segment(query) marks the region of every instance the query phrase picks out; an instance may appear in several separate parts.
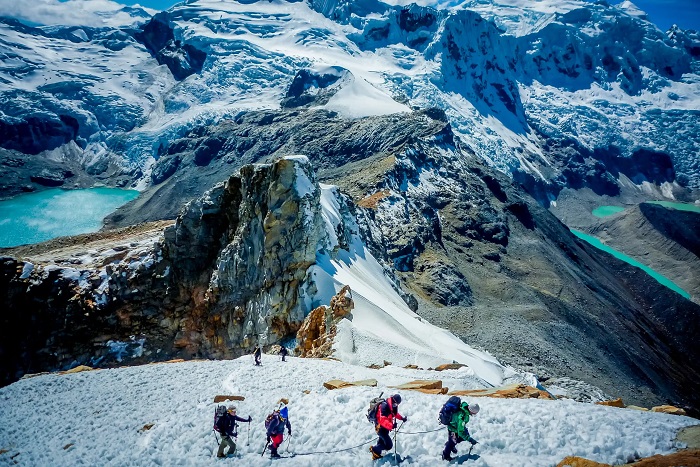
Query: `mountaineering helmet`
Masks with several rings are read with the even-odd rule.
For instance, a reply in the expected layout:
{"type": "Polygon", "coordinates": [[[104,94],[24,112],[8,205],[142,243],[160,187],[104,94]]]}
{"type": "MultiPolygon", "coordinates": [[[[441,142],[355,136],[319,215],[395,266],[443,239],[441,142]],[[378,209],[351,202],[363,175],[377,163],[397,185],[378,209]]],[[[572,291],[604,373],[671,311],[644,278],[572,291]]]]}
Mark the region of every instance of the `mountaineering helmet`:
{"type": "Polygon", "coordinates": [[[480,408],[479,404],[478,403],[474,403],[474,404],[468,406],[469,413],[472,415],[476,415],[479,412],[480,408]]]}
{"type": "Polygon", "coordinates": [[[237,409],[235,405],[229,405],[227,409],[228,412],[236,412],[237,409]]]}
{"type": "Polygon", "coordinates": [[[402,399],[400,395],[398,394],[394,394],[391,398],[393,402],[393,403],[397,404],[397,405],[401,403],[402,399]]]}

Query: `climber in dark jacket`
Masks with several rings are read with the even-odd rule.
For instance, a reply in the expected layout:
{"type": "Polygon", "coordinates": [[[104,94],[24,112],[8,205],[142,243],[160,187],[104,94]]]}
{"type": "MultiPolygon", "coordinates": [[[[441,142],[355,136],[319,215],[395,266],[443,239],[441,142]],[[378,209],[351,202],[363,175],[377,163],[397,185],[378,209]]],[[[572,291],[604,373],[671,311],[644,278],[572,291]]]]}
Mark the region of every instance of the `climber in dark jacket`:
{"type": "Polygon", "coordinates": [[[286,361],[286,357],[288,353],[288,351],[286,347],[284,346],[282,346],[280,351],[281,359],[282,361],[286,361]]]}
{"type": "Polygon", "coordinates": [[[261,366],[261,348],[260,346],[256,346],[254,352],[255,365],[257,366],[261,366]]]}
{"type": "Polygon", "coordinates": [[[479,404],[475,403],[470,405],[466,402],[461,402],[460,406],[453,415],[448,427],[448,439],[442,454],[442,459],[449,461],[453,460],[451,454],[457,453],[456,445],[463,441],[468,441],[472,446],[478,443],[470,435],[466,425],[470,421],[470,416],[474,416],[479,412],[480,408],[479,404]]]}
{"type": "Polygon", "coordinates": [[[234,453],[236,448],[235,439],[238,435],[236,422],[249,422],[252,420],[250,416],[246,419],[236,416],[236,407],[232,405],[227,408],[227,412],[216,421],[216,429],[221,435],[222,439],[218,449],[217,456],[220,458],[225,457],[224,452],[226,446],[230,447],[226,455],[230,455],[234,453]]]}
{"type": "Polygon", "coordinates": [[[279,458],[280,456],[277,450],[283,441],[283,435],[286,426],[288,433],[291,437],[291,425],[288,418],[288,407],[283,407],[280,411],[275,410],[268,418],[270,423],[267,426],[267,442],[272,444],[270,446],[271,457],[275,458],[279,458]]]}

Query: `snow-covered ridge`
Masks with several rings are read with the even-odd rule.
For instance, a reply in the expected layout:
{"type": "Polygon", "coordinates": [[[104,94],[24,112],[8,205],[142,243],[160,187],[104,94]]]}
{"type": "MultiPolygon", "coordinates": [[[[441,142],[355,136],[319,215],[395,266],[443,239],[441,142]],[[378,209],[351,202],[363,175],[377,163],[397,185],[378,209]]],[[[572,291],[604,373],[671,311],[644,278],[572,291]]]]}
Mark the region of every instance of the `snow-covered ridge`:
{"type": "MultiPolygon", "coordinates": [[[[700,140],[700,131],[692,123],[700,110],[700,85],[697,62],[700,39],[692,33],[678,30],[667,36],[630,5],[613,6],[579,1],[555,2],[494,1],[434,2],[404,6],[375,1],[249,2],[189,0],[162,14],[176,41],[207,53],[201,72],[179,82],[136,41],[132,29],[59,27],[25,28],[6,21],[0,24],[7,62],[0,72],[0,121],[12,126],[33,116],[55,119],[64,114],[78,121],[77,141],[84,149],[88,166],[114,155],[133,171],[143,167],[172,139],[196,125],[231,117],[246,109],[277,108],[297,71],[304,68],[342,67],[354,76],[328,106],[354,118],[384,112],[406,111],[408,107],[443,107],[457,133],[483,158],[502,170],[522,169],[536,174],[531,164],[542,156],[541,138],[574,139],[587,149],[614,148],[625,158],[642,148],[671,154],[677,171],[693,186],[700,186],[695,147],[700,140]]],[[[136,22],[145,20],[134,11],[136,22]]]]}
{"type": "Polygon", "coordinates": [[[342,320],[338,327],[338,333],[334,347],[334,356],[348,363],[367,365],[387,360],[397,365],[404,366],[410,364],[425,368],[437,366],[442,363],[458,362],[468,365],[471,373],[493,386],[502,385],[505,378],[518,378],[531,384],[538,384],[533,376],[517,375],[515,371],[500,364],[493,356],[470,347],[451,333],[426,322],[409,308],[386,277],[382,267],[361,241],[355,221],[348,214],[342,214],[344,201],[335,187],[322,185],[321,206],[330,244],[317,255],[317,264],[310,268],[309,274],[317,292],[313,298],[312,305],[318,303],[329,303],[332,296],[345,285],[351,286],[355,308],[352,313],[352,320],[342,320]],[[337,249],[338,241],[335,234],[339,229],[353,232],[348,249],[337,249]]]}
{"type": "MultiPolygon", "coordinates": [[[[438,377],[452,388],[458,388],[464,375],[460,370],[437,373],[390,366],[377,370],[331,361],[291,358],[282,363],[277,356],[263,355],[262,367],[255,367],[250,355],[231,361],[202,361],[152,365],[61,375],[51,374],[25,379],[0,389],[3,404],[0,413],[0,463],[27,465],[182,465],[205,466],[231,462],[248,466],[268,466],[273,462],[291,466],[354,466],[371,463],[367,448],[377,437],[365,417],[369,400],[383,391],[386,396],[396,391],[388,387],[418,378],[438,377]],[[214,408],[213,397],[219,394],[243,395],[246,400],[236,403],[239,415],[252,417],[252,423],[240,426],[236,459],[216,460],[217,445],[212,430],[214,408]],[[263,421],[281,397],[288,398],[293,437],[281,447],[281,454],[324,452],[274,461],[260,455],[265,441],[263,421]],[[377,388],[356,387],[332,391],[324,389],[321,383],[334,378],[346,380],[378,379],[377,388]]],[[[673,440],[678,429],[698,422],[691,418],[579,403],[567,400],[552,401],[479,398],[481,410],[468,424],[471,435],[479,441],[468,462],[475,466],[531,466],[554,465],[572,453],[600,462],[620,464],[635,458],[670,452],[679,446],[673,440]]],[[[436,466],[447,435],[437,422],[437,413],[448,397],[403,391],[400,412],[410,418],[398,434],[397,454],[410,458],[409,466],[436,466]]],[[[459,446],[459,456],[466,454],[465,442],[459,446]]]]}

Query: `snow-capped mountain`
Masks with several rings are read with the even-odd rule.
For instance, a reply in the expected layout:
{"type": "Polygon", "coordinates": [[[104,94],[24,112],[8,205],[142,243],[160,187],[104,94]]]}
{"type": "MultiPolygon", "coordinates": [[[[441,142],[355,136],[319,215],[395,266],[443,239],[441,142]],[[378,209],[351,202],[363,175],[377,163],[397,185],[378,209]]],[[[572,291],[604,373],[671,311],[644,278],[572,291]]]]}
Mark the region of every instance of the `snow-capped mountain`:
{"type": "Polygon", "coordinates": [[[1,22],[4,62],[0,83],[2,147],[32,154],[77,143],[70,157],[78,157],[91,174],[113,174],[112,164],[131,181],[147,182],[148,166],[169,142],[195,125],[233,117],[245,109],[277,109],[296,75],[306,69],[336,67],[347,75],[331,98],[319,106],[353,117],[437,106],[445,110],[456,133],[481,157],[500,170],[514,173],[527,185],[545,186],[539,199],[555,198],[560,188],[577,183],[596,184],[584,175],[582,183],[570,172],[582,172],[560,145],[572,146],[579,157],[603,163],[637,181],[677,182],[696,188],[700,186],[698,163],[700,92],[698,61],[700,40],[694,31],[660,31],[629,1],[615,7],[602,2],[561,2],[475,1],[398,5],[372,1],[251,2],[188,0],[147,20],[142,9],[121,8],[121,26],[29,26],[7,17],[1,22]],[[675,177],[654,179],[653,154],[671,162],[675,177]],[[634,160],[634,168],[620,170],[621,160],[634,160]]]}
{"type": "MultiPolygon", "coordinates": [[[[234,358],[258,344],[273,345],[294,335],[305,315],[347,284],[357,293],[355,318],[338,324],[333,351],[347,363],[378,364],[388,356],[397,364],[465,362],[484,385],[498,385],[510,377],[574,377],[637,401],[673,400],[697,409],[700,351],[693,341],[698,329],[700,278],[685,278],[689,301],[636,269],[584,245],[544,207],[566,206],[560,193],[578,189],[613,199],[626,189],[633,204],[654,197],[695,199],[699,185],[700,39],[695,31],[660,31],[631,3],[528,1],[401,2],[359,1],[248,1],[188,0],[157,14],[136,7],[90,11],[83,26],[56,13],[58,25],[41,26],[48,16],[0,18],[0,166],[3,197],[47,185],[73,187],[96,183],[140,188],[140,197],[108,218],[108,225],[127,227],[105,244],[86,250],[79,239],[15,251],[0,261],[2,300],[9,310],[0,341],[12,357],[2,369],[2,381],[13,381],[28,371],[71,367],[75,364],[117,365],[111,345],[140,349],[128,363],[169,358],[234,358]],[[178,217],[168,228],[129,225],[178,217]]],[[[658,236],[681,259],[667,268],[679,276],[697,260],[697,236],[691,219],[681,230],[657,221],[658,236]]],[[[675,217],[658,208],[650,221],[675,217]]]]}

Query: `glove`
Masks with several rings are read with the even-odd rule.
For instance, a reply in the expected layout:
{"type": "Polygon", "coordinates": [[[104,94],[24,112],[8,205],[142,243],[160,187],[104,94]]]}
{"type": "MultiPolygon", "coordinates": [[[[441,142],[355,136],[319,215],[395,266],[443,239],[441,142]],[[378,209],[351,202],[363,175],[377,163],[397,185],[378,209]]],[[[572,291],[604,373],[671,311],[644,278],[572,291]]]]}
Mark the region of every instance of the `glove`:
{"type": "Polygon", "coordinates": [[[271,437],[268,435],[267,434],[266,441],[268,443],[272,442],[271,441],[271,437]]]}
{"type": "Polygon", "coordinates": [[[397,423],[395,420],[393,423],[393,428],[396,429],[397,427],[397,423]]]}
{"type": "Polygon", "coordinates": [[[478,443],[476,440],[470,437],[468,440],[471,444],[473,446],[478,443]]]}
{"type": "Polygon", "coordinates": [[[247,421],[250,423],[252,420],[251,416],[249,416],[247,421]]]}
{"type": "Polygon", "coordinates": [[[289,432],[288,430],[288,434],[291,438],[292,434],[291,429],[289,432]]]}
{"type": "Polygon", "coordinates": [[[408,417],[407,416],[403,416],[403,421],[406,422],[408,421],[408,417]]]}

